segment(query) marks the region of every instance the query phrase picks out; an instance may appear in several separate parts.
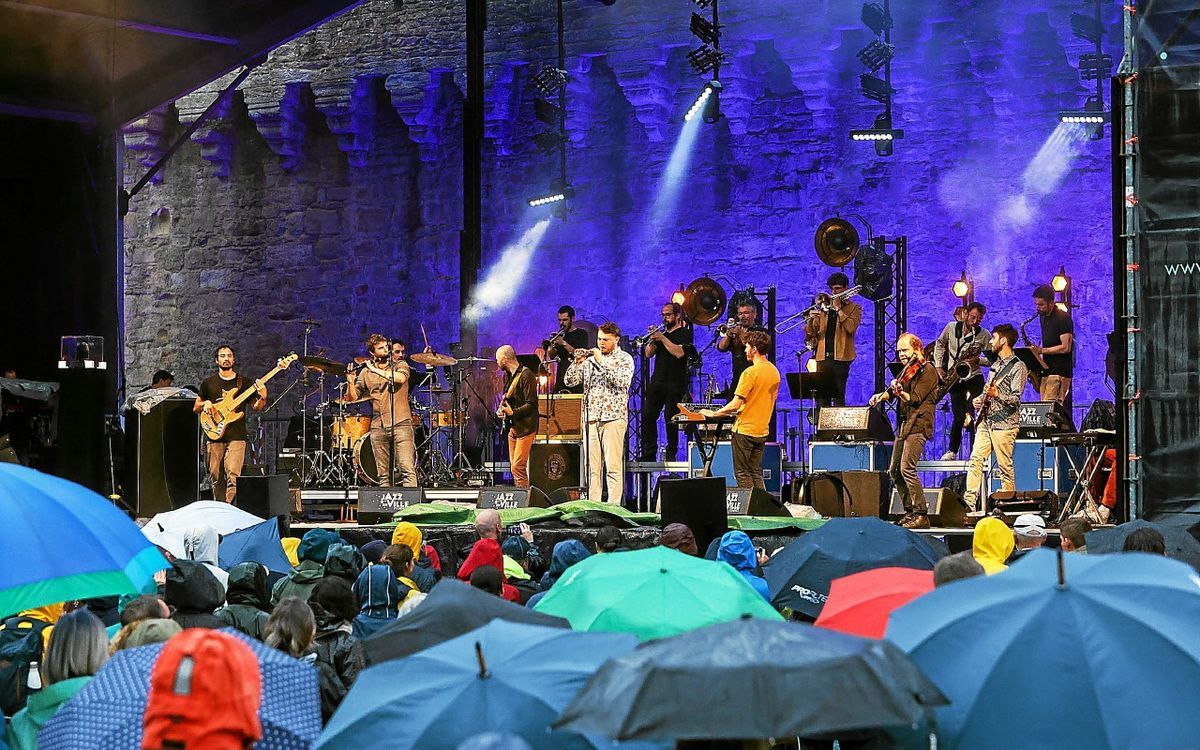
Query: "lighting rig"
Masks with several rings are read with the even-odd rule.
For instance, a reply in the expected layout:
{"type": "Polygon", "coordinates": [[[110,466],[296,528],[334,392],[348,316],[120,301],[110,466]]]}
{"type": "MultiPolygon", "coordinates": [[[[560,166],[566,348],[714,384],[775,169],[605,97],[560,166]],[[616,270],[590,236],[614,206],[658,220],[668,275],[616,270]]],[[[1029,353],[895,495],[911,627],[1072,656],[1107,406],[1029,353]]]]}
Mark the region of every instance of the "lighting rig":
{"type": "Polygon", "coordinates": [[[719,80],[720,65],[728,59],[728,55],[720,50],[721,28],[719,22],[718,0],[692,0],[701,9],[711,8],[711,19],[692,11],[689,30],[701,41],[700,46],[690,51],[687,56],[688,61],[697,74],[708,76],[710,80],[704,86],[683,117],[685,123],[702,114],[704,123],[716,123],[721,118],[719,98],[722,86],[719,80]]]}
{"type": "Polygon", "coordinates": [[[861,20],[877,37],[857,53],[857,58],[870,71],[859,76],[861,93],[868,99],[883,104],[884,110],[876,116],[871,127],[866,129],[852,129],[849,133],[851,140],[873,142],[877,155],[882,157],[891,156],[894,150],[894,141],[903,137],[905,131],[893,127],[892,99],[896,91],[891,84],[891,64],[896,48],[889,42],[893,21],[890,12],[890,0],[883,0],[882,4],[876,3],[865,3],[862,8],[861,20]]]}
{"type": "Polygon", "coordinates": [[[533,77],[532,82],[540,95],[535,101],[535,116],[538,121],[546,125],[547,129],[536,134],[533,139],[535,145],[545,156],[557,152],[559,164],[558,176],[551,183],[548,193],[530,198],[527,203],[531,208],[552,204],[555,217],[566,218],[569,200],[575,196],[575,191],[569,183],[567,174],[566,87],[569,79],[565,62],[565,38],[563,0],[557,0],[557,67],[544,67],[533,77]]]}
{"type": "Polygon", "coordinates": [[[1059,111],[1059,122],[1088,125],[1092,126],[1091,139],[1100,141],[1104,136],[1104,123],[1109,122],[1111,117],[1104,100],[1105,81],[1111,77],[1113,62],[1111,55],[1103,53],[1104,31],[1100,0],[1084,0],[1084,4],[1092,5],[1092,14],[1071,13],[1071,25],[1074,35],[1093,44],[1094,50],[1081,56],[1078,65],[1079,76],[1083,82],[1095,81],[1095,93],[1088,96],[1082,109],[1059,111]]]}

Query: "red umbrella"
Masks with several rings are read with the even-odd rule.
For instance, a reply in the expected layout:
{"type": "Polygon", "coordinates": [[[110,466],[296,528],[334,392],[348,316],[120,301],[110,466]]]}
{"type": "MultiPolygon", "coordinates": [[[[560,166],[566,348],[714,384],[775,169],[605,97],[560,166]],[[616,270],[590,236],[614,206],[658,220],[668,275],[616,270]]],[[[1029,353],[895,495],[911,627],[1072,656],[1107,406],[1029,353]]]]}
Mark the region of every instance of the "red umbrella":
{"type": "Polygon", "coordinates": [[[836,579],[831,584],[829,596],[815,625],[833,630],[873,638],[883,638],[891,612],[934,588],[933,571],[894,567],[868,570],[836,579]]]}

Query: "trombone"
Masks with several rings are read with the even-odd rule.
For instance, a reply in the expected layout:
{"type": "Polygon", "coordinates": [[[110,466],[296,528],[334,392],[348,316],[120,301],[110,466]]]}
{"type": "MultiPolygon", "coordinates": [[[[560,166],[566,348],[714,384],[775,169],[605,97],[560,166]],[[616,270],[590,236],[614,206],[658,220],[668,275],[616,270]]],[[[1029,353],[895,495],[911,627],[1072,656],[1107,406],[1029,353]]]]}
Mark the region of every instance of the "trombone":
{"type": "Polygon", "coordinates": [[[856,285],[834,295],[830,295],[823,292],[816,295],[813,302],[809,307],[786,318],[776,323],[776,334],[783,334],[807,323],[810,318],[816,315],[826,313],[833,309],[833,303],[843,301],[857,295],[861,292],[861,285],[856,285]]]}

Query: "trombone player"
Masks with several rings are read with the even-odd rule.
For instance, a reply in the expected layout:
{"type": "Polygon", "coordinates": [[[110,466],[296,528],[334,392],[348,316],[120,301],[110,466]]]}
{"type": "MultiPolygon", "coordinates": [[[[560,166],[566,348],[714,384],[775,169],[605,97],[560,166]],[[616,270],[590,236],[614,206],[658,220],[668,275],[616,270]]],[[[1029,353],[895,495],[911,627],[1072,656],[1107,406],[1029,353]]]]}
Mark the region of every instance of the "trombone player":
{"type": "MultiPolygon", "coordinates": [[[[808,317],[805,324],[805,338],[807,346],[814,351],[817,372],[833,372],[837,394],[830,405],[845,405],[845,394],[850,368],[856,356],[855,336],[862,319],[862,306],[848,298],[849,278],[839,270],[828,277],[827,284],[829,290],[827,306],[824,311],[818,310],[808,317]]],[[[822,303],[821,297],[826,295],[818,295],[818,306],[822,303]]]]}

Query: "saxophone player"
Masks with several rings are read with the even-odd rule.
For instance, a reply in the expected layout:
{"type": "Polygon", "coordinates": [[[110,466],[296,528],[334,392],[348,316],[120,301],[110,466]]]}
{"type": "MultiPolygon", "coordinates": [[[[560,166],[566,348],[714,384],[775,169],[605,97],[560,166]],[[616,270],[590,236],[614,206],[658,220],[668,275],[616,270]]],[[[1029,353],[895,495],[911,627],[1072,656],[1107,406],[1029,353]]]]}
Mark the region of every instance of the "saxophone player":
{"type": "Polygon", "coordinates": [[[831,299],[827,313],[811,315],[805,323],[805,336],[808,347],[814,351],[817,372],[834,372],[837,394],[831,405],[844,405],[846,388],[851,365],[856,357],[855,336],[862,319],[862,306],[850,299],[841,297],[849,288],[849,280],[845,273],[835,272],[828,277],[827,285],[831,299]]]}
{"type": "Polygon", "coordinates": [[[940,379],[944,381],[953,369],[961,362],[969,365],[969,376],[957,379],[949,390],[951,411],[953,419],[946,452],[941,456],[941,460],[955,460],[961,448],[964,429],[974,435],[975,429],[972,400],[983,391],[983,377],[978,365],[978,353],[988,346],[991,335],[981,324],[987,309],[980,302],[971,302],[965,309],[961,320],[948,323],[934,342],[933,359],[940,379]]]}

